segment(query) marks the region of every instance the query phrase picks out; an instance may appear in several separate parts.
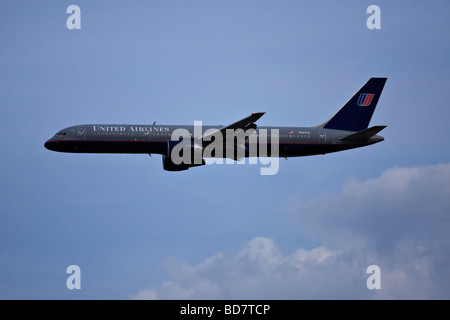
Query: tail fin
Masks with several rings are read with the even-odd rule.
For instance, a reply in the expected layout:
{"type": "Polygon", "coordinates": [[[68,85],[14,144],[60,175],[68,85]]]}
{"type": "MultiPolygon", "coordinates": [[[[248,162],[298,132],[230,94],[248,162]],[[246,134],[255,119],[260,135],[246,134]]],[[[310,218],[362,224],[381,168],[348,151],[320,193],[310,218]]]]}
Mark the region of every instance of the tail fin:
{"type": "Polygon", "coordinates": [[[319,127],[330,129],[334,129],[354,131],[359,131],[367,129],[380,96],[386,82],[387,78],[371,78],[359,91],[326,122],[319,127]]]}

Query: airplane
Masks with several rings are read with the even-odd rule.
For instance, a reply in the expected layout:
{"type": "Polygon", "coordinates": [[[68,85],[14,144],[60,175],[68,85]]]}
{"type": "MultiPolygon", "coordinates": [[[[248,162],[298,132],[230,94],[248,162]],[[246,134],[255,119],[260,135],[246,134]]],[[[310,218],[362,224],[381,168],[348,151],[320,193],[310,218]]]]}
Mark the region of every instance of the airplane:
{"type": "Polygon", "coordinates": [[[256,112],[245,118],[226,126],[173,125],[160,125],[155,122],[151,125],[97,124],[76,125],[60,130],[44,144],[45,148],[54,151],[74,153],[116,153],[139,154],[162,154],[163,169],[169,171],[180,171],[206,164],[204,158],[229,158],[235,160],[254,156],[298,157],[324,154],[367,146],[383,141],[384,137],[376,135],[387,126],[368,126],[385,84],[388,78],[371,78],[331,117],[320,125],[312,127],[265,127],[256,125],[256,121],[263,116],[265,112],[256,112]],[[174,151],[178,148],[180,157],[185,156],[192,161],[181,161],[174,156],[174,151]],[[217,147],[209,154],[204,153],[215,142],[217,147]],[[238,134],[243,132],[246,134],[239,140],[238,134]],[[255,147],[256,153],[249,152],[255,147]],[[182,134],[174,135],[181,130],[182,134]],[[266,153],[261,155],[263,149],[266,153]]]}

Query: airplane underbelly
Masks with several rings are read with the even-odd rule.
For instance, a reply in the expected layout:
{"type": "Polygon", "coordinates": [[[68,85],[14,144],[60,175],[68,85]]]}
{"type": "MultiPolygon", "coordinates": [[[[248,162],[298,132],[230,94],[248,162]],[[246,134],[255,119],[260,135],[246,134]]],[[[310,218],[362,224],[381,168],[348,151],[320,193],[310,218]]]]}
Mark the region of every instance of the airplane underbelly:
{"type": "Polygon", "coordinates": [[[141,154],[150,154],[154,153],[163,154],[163,151],[165,144],[161,143],[147,141],[137,140],[135,141],[80,141],[75,145],[71,147],[72,151],[66,151],[66,152],[89,153],[118,153],[141,154]]]}
{"type": "Polygon", "coordinates": [[[280,157],[285,157],[304,156],[320,154],[323,152],[323,145],[315,144],[310,144],[288,143],[283,143],[285,144],[280,144],[280,157]]]}

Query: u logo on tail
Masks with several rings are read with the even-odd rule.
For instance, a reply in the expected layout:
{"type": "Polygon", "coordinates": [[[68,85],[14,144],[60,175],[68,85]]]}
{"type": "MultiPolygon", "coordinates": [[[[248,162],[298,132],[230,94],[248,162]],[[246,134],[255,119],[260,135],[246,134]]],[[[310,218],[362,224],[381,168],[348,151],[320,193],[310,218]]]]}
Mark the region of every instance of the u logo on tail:
{"type": "Polygon", "coordinates": [[[359,97],[357,102],[358,106],[368,106],[370,105],[372,100],[374,96],[374,94],[361,93],[359,97]]]}

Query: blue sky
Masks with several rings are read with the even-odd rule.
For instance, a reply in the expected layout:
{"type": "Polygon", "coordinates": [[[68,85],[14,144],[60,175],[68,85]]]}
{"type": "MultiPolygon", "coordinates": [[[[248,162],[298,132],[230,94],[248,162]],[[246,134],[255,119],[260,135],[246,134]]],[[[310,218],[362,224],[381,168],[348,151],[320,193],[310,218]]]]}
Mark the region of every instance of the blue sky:
{"type": "Polygon", "coordinates": [[[3,121],[0,130],[2,137],[0,195],[0,299],[44,299],[265,298],[269,299],[336,298],[389,299],[450,297],[445,280],[450,278],[448,240],[450,202],[449,148],[446,142],[449,113],[449,5],[447,1],[312,1],[190,1],[135,1],[125,3],[102,1],[1,1],[0,6],[0,105],[3,121]],[[372,76],[388,78],[371,125],[387,125],[384,142],[365,148],[321,156],[281,160],[278,175],[261,176],[257,165],[214,165],[176,173],[162,171],[161,156],[60,154],[46,150],[42,144],[61,128],[82,123],[190,124],[199,119],[205,124],[229,124],[254,112],[267,112],[257,123],[264,125],[314,126],[326,120],[372,76]],[[371,291],[366,288],[366,268],[373,263],[381,267],[382,290],[371,291]],[[81,266],[82,290],[66,289],[66,267],[73,264],[81,266]],[[81,30],[66,29],[66,8],[73,3],[81,8],[81,30]],[[373,3],[381,7],[381,30],[368,30],[366,8],[373,3]]]}

